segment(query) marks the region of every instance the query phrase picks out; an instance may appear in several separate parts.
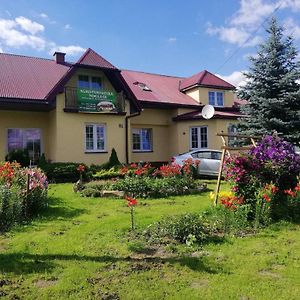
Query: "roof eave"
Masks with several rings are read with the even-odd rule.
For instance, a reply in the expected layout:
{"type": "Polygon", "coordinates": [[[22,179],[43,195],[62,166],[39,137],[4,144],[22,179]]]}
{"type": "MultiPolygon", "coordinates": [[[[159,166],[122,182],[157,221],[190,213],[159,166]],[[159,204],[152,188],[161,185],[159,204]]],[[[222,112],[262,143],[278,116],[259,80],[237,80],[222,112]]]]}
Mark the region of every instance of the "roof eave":
{"type": "Polygon", "coordinates": [[[236,90],[236,87],[232,86],[233,87],[228,87],[213,85],[208,85],[200,84],[196,83],[198,84],[194,84],[187,87],[181,88],[180,91],[183,92],[199,87],[213,88],[217,89],[230,90],[236,90]]]}
{"type": "Polygon", "coordinates": [[[53,103],[51,103],[44,99],[33,99],[13,98],[0,98],[0,110],[20,110],[25,111],[44,111],[46,112],[52,110],[54,107],[53,103]]]}
{"type": "Polygon", "coordinates": [[[197,109],[202,104],[196,105],[198,104],[192,105],[194,104],[181,104],[165,102],[158,102],[142,100],[138,100],[140,103],[142,108],[186,108],[197,109]]]}

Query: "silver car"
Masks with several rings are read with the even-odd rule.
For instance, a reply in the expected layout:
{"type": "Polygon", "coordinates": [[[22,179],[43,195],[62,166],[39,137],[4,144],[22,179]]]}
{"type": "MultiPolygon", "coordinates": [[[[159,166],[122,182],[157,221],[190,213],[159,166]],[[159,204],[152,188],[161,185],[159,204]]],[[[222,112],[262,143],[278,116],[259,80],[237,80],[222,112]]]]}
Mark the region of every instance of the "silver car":
{"type": "Polygon", "coordinates": [[[204,149],[198,149],[200,150],[196,150],[184,153],[177,156],[172,157],[171,162],[173,164],[177,164],[181,166],[183,166],[184,162],[188,159],[192,159],[194,161],[200,161],[200,163],[198,167],[198,174],[201,175],[214,176],[218,176],[219,171],[222,152],[218,150],[204,149]]]}

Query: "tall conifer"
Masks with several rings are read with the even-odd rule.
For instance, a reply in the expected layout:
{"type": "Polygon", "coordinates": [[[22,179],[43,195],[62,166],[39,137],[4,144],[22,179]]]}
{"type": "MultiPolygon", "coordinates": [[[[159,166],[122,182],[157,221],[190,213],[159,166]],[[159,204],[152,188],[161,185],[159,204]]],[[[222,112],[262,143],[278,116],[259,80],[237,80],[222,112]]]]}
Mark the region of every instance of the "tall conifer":
{"type": "Polygon", "coordinates": [[[251,64],[249,72],[245,74],[248,80],[246,85],[240,89],[238,96],[249,102],[241,109],[245,116],[241,118],[238,127],[243,134],[260,135],[270,134],[275,131],[289,141],[300,144],[300,87],[299,83],[300,77],[300,65],[297,59],[297,51],[293,44],[293,38],[283,36],[283,28],[279,26],[275,18],[272,18],[267,29],[268,37],[264,44],[260,45],[256,56],[250,58],[251,64]]]}

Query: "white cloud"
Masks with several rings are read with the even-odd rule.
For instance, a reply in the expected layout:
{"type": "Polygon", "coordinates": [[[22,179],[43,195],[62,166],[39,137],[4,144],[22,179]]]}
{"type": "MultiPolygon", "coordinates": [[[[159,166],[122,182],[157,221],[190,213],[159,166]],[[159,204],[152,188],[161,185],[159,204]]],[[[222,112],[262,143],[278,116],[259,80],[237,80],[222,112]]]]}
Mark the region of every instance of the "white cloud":
{"type": "Polygon", "coordinates": [[[220,75],[216,74],[216,76],[217,76],[228,82],[237,87],[239,87],[245,85],[246,81],[246,78],[243,73],[244,72],[246,71],[235,71],[229,75],[220,75]]]}
{"type": "Polygon", "coordinates": [[[44,31],[44,27],[43,25],[26,18],[22,16],[15,18],[16,23],[23,29],[23,30],[28,32],[32,34],[33,35],[37,34],[36,33],[44,31]]]}
{"type": "Polygon", "coordinates": [[[261,38],[257,36],[251,38],[251,35],[245,30],[241,28],[235,27],[219,27],[215,28],[210,25],[209,26],[206,31],[208,34],[213,35],[218,35],[220,39],[221,40],[232,44],[236,44],[236,45],[245,47],[250,46],[254,46],[261,42],[261,38]]]}
{"type": "Polygon", "coordinates": [[[237,26],[252,26],[254,25],[255,27],[267,16],[271,14],[278,5],[279,4],[271,3],[264,3],[263,0],[241,0],[240,4],[240,8],[234,16],[230,22],[230,24],[237,26]]]}
{"type": "MultiPolygon", "coordinates": [[[[15,20],[4,19],[0,19],[0,42],[4,45],[11,47],[15,47],[17,48],[23,46],[28,46],[34,48],[36,48],[40,50],[45,48],[46,42],[42,37],[39,37],[34,34],[29,34],[22,31],[27,31],[15,20]]],[[[37,30],[33,30],[34,33],[37,30]]]]}
{"type": "Polygon", "coordinates": [[[7,48],[17,48],[25,46],[30,47],[34,49],[48,51],[52,55],[56,51],[64,52],[71,56],[74,56],[80,54],[86,50],[78,45],[60,46],[56,45],[56,43],[48,40],[41,36],[39,34],[45,30],[44,26],[38,23],[21,16],[14,19],[0,19],[0,45],[7,48]]]}
{"type": "Polygon", "coordinates": [[[295,12],[300,10],[300,0],[281,0],[283,1],[279,1],[279,2],[281,6],[281,8],[288,8],[293,9],[291,10],[295,12]]]}
{"type": "Polygon", "coordinates": [[[295,40],[296,40],[300,39],[300,26],[296,24],[295,20],[293,18],[289,18],[284,21],[283,25],[285,29],[285,33],[288,35],[289,35],[293,36],[295,40]]]}
{"type": "Polygon", "coordinates": [[[0,53],[3,53],[4,52],[2,48],[0,46],[0,53]]]}
{"type": "Polygon", "coordinates": [[[69,30],[72,29],[72,28],[70,24],[66,24],[64,27],[65,30],[69,30]]]}
{"type": "Polygon", "coordinates": [[[239,46],[248,47],[252,47],[262,42],[262,37],[256,34],[260,24],[276,10],[276,8],[281,9],[288,6],[288,4],[290,8],[292,4],[296,7],[296,2],[300,2],[300,0],[279,0],[273,2],[264,0],[240,0],[240,6],[238,10],[229,20],[224,26],[214,27],[208,23],[206,32],[211,35],[215,35],[219,37],[219,39],[228,43],[234,44],[239,46]],[[282,1],[286,4],[280,4],[282,1]]]}
{"type": "Polygon", "coordinates": [[[87,49],[80,47],[82,46],[74,45],[70,45],[68,46],[55,46],[48,52],[52,55],[55,51],[65,53],[70,56],[75,56],[84,52],[87,49]]]}
{"type": "Polygon", "coordinates": [[[47,19],[49,18],[47,14],[43,13],[41,13],[38,15],[42,18],[47,19]]]}
{"type": "Polygon", "coordinates": [[[171,43],[175,43],[177,40],[177,38],[175,37],[170,37],[169,39],[168,37],[168,42],[171,43]]]}

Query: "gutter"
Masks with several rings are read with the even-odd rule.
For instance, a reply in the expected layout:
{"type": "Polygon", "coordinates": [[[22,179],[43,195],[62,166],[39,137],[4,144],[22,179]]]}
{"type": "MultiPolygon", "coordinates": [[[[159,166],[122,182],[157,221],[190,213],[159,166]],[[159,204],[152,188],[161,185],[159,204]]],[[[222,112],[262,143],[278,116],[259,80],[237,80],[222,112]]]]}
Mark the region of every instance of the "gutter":
{"type": "Polygon", "coordinates": [[[139,111],[129,115],[125,117],[125,148],[126,160],[126,164],[129,164],[129,148],[128,150],[129,144],[129,140],[128,125],[128,121],[129,119],[140,115],[141,113],[140,109],[139,111]]]}

